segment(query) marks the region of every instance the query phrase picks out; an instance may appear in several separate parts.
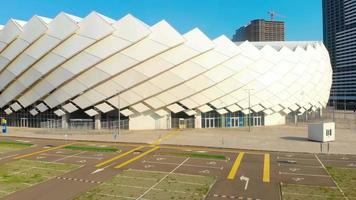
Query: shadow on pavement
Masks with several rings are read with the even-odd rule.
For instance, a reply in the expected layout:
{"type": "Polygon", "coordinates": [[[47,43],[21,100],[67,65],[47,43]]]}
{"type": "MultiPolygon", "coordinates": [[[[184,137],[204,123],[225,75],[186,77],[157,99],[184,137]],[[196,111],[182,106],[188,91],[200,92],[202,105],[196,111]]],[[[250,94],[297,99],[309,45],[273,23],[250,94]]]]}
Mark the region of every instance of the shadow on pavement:
{"type": "Polygon", "coordinates": [[[279,137],[286,140],[303,141],[310,141],[308,138],[304,137],[289,136],[285,136],[287,137],[279,137]]]}

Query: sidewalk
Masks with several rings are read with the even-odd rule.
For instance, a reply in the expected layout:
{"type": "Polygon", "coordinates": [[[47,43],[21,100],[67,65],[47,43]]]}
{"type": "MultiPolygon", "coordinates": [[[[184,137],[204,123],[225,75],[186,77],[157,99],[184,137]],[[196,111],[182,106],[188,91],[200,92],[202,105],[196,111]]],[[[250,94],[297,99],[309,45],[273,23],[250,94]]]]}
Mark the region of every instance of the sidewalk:
{"type": "MultiPolygon", "coordinates": [[[[278,151],[298,152],[321,153],[320,143],[307,140],[307,127],[285,126],[275,126],[273,127],[263,127],[253,128],[251,133],[246,129],[187,129],[179,131],[176,135],[162,140],[161,144],[197,146],[244,149],[255,150],[278,151]]],[[[85,141],[121,142],[134,143],[153,143],[167,134],[171,132],[170,130],[127,131],[129,130],[122,131],[115,141],[114,137],[114,133],[108,132],[101,133],[97,131],[85,132],[61,132],[53,133],[46,130],[25,128],[10,128],[9,133],[4,136],[10,136],[31,138],[54,139],[80,140],[85,141]]],[[[330,143],[330,149],[329,153],[336,154],[356,154],[356,130],[346,129],[336,129],[336,141],[330,143]]],[[[323,153],[327,153],[327,144],[323,143],[323,153]]]]}

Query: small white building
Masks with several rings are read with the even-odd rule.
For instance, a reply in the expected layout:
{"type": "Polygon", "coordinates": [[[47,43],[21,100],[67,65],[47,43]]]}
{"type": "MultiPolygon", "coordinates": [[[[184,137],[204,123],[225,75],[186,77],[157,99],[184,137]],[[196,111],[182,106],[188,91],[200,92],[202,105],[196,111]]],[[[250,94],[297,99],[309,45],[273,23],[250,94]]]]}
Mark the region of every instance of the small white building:
{"type": "Polygon", "coordinates": [[[308,127],[308,137],[310,140],[324,142],[334,141],[335,139],[335,123],[333,122],[326,123],[320,122],[322,123],[309,124],[308,127]]]}

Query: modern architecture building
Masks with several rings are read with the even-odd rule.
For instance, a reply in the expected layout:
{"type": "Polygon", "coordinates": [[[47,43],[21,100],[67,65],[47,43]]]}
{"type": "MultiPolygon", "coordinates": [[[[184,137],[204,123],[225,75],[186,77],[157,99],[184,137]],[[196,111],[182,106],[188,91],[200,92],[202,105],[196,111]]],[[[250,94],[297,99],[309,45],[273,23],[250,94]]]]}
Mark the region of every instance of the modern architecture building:
{"type": "Polygon", "coordinates": [[[340,109],[344,109],[343,103],[349,109],[356,109],[356,0],[323,0],[324,43],[330,54],[333,71],[333,84],[330,98],[331,104],[335,101],[340,109]]]}
{"type": "Polygon", "coordinates": [[[234,33],[232,41],[247,41],[245,40],[252,41],[284,41],[285,39],[285,32],[284,28],[285,26],[283,21],[269,21],[262,19],[255,19],[257,20],[253,20],[246,26],[240,27],[240,28],[236,30],[235,35],[234,33]]]}
{"type": "Polygon", "coordinates": [[[85,122],[97,129],[108,127],[120,116],[126,123],[125,128],[134,129],[163,129],[175,127],[198,128],[231,127],[273,125],[285,123],[286,116],[314,112],[320,113],[320,109],[327,104],[330,90],[332,74],[328,52],[321,42],[247,42],[235,43],[223,35],[211,40],[197,28],[183,34],[178,32],[164,20],[150,26],[130,15],[114,20],[94,12],[83,18],[61,13],[53,19],[35,16],[27,22],[10,19],[0,32],[0,101],[1,115],[13,126],[50,127],[58,126],[64,128],[80,122],[85,122]]]}

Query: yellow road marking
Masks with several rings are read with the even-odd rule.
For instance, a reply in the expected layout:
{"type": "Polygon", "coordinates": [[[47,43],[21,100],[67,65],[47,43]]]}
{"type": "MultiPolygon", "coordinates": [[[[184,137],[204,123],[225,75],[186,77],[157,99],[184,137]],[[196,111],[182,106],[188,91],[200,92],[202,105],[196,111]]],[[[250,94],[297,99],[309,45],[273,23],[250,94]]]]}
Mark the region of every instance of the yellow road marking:
{"type": "Polygon", "coordinates": [[[229,173],[227,179],[230,179],[231,180],[235,178],[237,172],[241,162],[244,155],[244,152],[240,152],[242,153],[239,153],[229,173]]]}
{"type": "Polygon", "coordinates": [[[74,145],[72,144],[76,144],[79,142],[74,142],[76,143],[71,143],[62,145],[55,147],[50,148],[35,152],[27,154],[17,156],[12,159],[19,159],[23,158],[28,157],[39,154],[50,151],[63,148],[67,146],[74,145]]]}
{"type": "Polygon", "coordinates": [[[263,182],[270,182],[270,154],[265,154],[264,157],[264,162],[263,177],[263,182]]]}
{"type": "Polygon", "coordinates": [[[154,147],[151,149],[135,157],[120,164],[114,167],[114,168],[118,169],[123,167],[139,159],[152,152],[160,148],[161,147],[157,146],[155,147],[154,147]]]}
{"type": "Polygon", "coordinates": [[[144,148],[144,146],[139,146],[126,152],[118,155],[105,161],[100,163],[96,165],[94,166],[98,168],[99,168],[118,159],[119,159],[137,150],[144,148]]]}
{"type": "Polygon", "coordinates": [[[163,136],[164,137],[158,139],[151,144],[153,145],[158,145],[164,140],[166,140],[172,137],[178,133],[179,131],[180,130],[176,129],[174,130],[173,130],[167,134],[163,136]]]}

